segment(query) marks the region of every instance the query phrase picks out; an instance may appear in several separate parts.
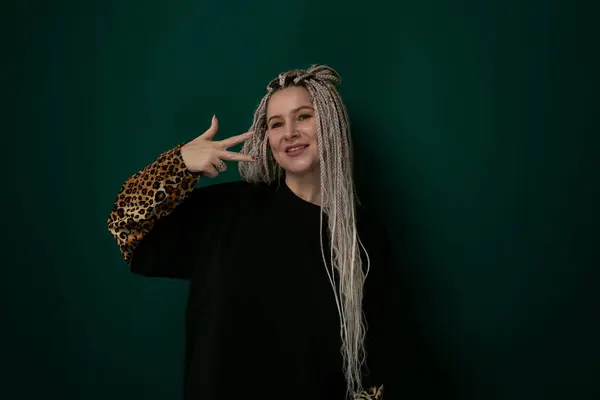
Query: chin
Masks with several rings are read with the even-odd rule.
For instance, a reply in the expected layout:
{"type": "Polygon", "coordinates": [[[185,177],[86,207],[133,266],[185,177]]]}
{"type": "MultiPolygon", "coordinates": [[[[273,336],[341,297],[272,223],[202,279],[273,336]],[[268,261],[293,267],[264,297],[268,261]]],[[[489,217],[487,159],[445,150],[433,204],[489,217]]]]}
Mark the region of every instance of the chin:
{"type": "Polygon", "coordinates": [[[285,160],[285,162],[281,162],[284,160],[276,160],[280,167],[288,174],[298,175],[302,175],[313,172],[313,171],[318,169],[318,162],[314,162],[307,160],[285,160]]]}
{"type": "Polygon", "coordinates": [[[318,165],[311,164],[297,165],[299,164],[293,165],[288,165],[290,164],[283,166],[283,168],[286,172],[288,174],[298,175],[296,176],[311,174],[318,170],[318,165]]]}

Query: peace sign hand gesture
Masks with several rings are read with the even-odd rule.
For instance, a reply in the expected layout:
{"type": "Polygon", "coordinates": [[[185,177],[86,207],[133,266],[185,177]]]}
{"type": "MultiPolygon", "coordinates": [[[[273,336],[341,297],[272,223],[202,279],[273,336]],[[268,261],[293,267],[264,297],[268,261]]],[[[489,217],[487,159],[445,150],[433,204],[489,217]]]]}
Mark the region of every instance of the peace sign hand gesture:
{"type": "Polygon", "coordinates": [[[223,160],[230,161],[238,161],[253,162],[256,160],[252,156],[229,151],[227,149],[238,144],[242,143],[252,137],[252,133],[250,132],[235,136],[219,141],[212,141],[218,130],[218,120],[213,116],[210,128],[197,138],[181,147],[181,155],[186,166],[191,172],[199,172],[209,177],[214,178],[220,173],[226,171],[227,168],[223,160]]]}

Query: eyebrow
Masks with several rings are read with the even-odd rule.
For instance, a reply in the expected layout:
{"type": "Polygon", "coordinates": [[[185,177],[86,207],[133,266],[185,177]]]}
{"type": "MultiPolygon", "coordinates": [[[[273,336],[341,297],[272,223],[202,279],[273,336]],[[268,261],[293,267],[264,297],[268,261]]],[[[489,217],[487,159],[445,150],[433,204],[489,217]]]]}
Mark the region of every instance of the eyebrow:
{"type": "MultiPolygon", "coordinates": [[[[314,108],[311,106],[305,105],[296,108],[292,110],[292,113],[296,113],[298,111],[302,109],[307,108],[313,111],[314,111],[314,108]]],[[[282,117],[279,115],[274,115],[270,117],[269,117],[267,122],[268,124],[270,120],[277,117],[282,117]]]]}

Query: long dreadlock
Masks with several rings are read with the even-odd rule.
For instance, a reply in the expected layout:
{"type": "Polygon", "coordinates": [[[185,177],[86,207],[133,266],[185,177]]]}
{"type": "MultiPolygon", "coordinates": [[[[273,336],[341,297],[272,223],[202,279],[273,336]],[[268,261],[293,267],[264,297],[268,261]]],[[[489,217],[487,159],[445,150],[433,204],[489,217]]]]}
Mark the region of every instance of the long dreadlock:
{"type": "Polygon", "coordinates": [[[262,99],[254,115],[253,123],[250,129],[254,134],[252,138],[246,141],[241,152],[258,157],[257,163],[239,163],[239,173],[246,182],[262,182],[269,183],[280,178],[282,172],[273,157],[268,144],[267,125],[267,104],[272,95],[277,91],[290,86],[304,86],[309,92],[316,111],[317,127],[317,140],[319,151],[321,206],[321,227],[326,216],[330,241],[329,264],[327,261],[323,244],[323,229],[321,228],[321,252],[334,293],[340,319],[340,333],[348,395],[362,391],[361,370],[365,360],[365,327],[362,308],[363,288],[369,266],[368,256],[358,236],[355,205],[358,201],[352,175],[352,146],[347,111],[337,90],[341,81],[338,73],[326,65],[313,65],[306,70],[296,69],[282,73],[268,84],[267,93],[262,99]],[[359,248],[364,250],[367,259],[367,267],[364,271],[359,248]]]}

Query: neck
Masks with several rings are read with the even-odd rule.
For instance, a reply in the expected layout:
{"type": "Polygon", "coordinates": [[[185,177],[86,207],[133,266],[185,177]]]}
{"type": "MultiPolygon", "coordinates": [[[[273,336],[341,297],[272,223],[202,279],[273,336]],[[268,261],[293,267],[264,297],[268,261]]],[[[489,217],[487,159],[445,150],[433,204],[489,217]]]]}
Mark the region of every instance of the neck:
{"type": "Polygon", "coordinates": [[[320,180],[319,176],[310,175],[302,176],[286,175],[285,181],[290,190],[303,200],[317,205],[321,205],[320,180]]]}

